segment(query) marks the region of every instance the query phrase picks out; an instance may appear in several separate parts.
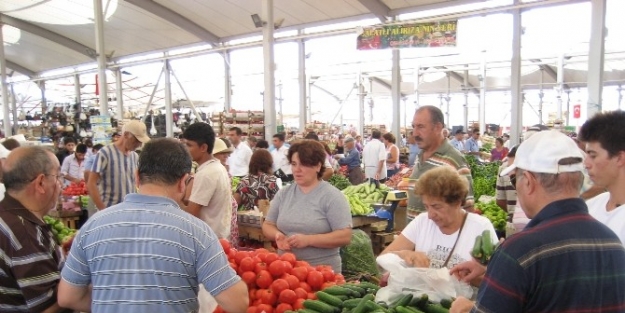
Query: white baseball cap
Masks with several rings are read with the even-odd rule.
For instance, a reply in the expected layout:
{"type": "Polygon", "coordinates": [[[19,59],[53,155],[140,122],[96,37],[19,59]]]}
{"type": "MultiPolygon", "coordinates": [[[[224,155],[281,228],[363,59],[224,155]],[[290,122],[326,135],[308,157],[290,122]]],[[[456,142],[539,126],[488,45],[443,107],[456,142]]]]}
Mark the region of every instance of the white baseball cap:
{"type": "Polygon", "coordinates": [[[6,159],[9,155],[11,151],[7,149],[4,145],[0,144],[0,159],[6,159]]]}
{"type": "Polygon", "coordinates": [[[528,139],[522,142],[517,149],[516,156],[513,164],[506,168],[501,172],[500,176],[506,176],[517,168],[537,173],[555,174],[569,172],[580,172],[584,170],[583,160],[584,156],[574,140],[559,131],[554,130],[537,132],[528,139]],[[563,165],[557,164],[562,160],[568,158],[579,158],[580,162],[568,165],[563,165]]]}

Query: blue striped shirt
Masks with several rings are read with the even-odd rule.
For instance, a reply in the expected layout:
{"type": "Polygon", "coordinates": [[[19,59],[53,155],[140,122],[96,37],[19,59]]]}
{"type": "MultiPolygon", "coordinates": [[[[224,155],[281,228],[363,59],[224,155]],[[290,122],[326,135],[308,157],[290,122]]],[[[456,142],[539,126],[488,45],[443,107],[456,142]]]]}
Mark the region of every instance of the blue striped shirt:
{"type": "Polygon", "coordinates": [[[134,173],[137,168],[138,156],[134,151],[126,155],[113,144],[102,148],[96,155],[91,171],[100,174],[100,182],[98,183],[99,193],[106,208],[116,204],[120,203],[127,194],[135,192],[135,184],[134,173]]]}
{"type": "Polygon", "coordinates": [[[73,245],[61,275],[64,280],[73,285],[84,286],[93,284],[91,312],[191,312],[198,309],[197,295],[200,282],[214,297],[241,280],[230,266],[215,234],[205,223],[182,210],[176,203],[168,198],[135,194],[126,195],[124,202],[97,213],[82,227],[73,245]]]}

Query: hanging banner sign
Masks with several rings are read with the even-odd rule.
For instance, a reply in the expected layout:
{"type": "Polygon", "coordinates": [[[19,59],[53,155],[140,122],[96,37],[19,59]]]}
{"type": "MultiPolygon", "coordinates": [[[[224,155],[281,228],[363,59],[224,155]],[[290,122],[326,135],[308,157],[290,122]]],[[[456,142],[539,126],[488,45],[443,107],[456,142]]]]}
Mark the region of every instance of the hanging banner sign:
{"type": "Polygon", "coordinates": [[[357,50],[375,50],[393,48],[437,47],[456,47],[457,20],[450,21],[396,25],[392,25],[367,27],[358,30],[357,45],[357,50]]]}
{"type": "Polygon", "coordinates": [[[577,104],[573,106],[573,116],[575,119],[579,119],[581,116],[581,105],[579,104],[577,104]]]}

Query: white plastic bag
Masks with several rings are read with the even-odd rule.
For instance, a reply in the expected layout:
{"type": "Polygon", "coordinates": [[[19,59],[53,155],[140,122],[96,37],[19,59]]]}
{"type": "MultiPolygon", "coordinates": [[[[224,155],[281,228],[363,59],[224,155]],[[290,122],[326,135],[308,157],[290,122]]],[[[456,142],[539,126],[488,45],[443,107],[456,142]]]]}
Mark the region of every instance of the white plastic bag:
{"type": "Polygon", "coordinates": [[[198,312],[201,313],[212,313],[216,309],[218,305],[216,301],[209,292],[205,290],[203,284],[200,284],[199,287],[198,298],[199,308],[198,312]]]}
{"type": "Polygon", "coordinates": [[[375,300],[390,303],[401,295],[410,293],[419,298],[423,294],[427,294],[430,301],[437,302],[443,299],[455,298],[462,296],[470,299],[473,294],[473,290],[470,285],[459,281],[454,277],[450,275],[447,268],[438,269],[409,267],[397,254],[390,253],[379,256],[376,260],[380,266],[390,273],[387,287],[382,288],[377,292],[375,300]]]}

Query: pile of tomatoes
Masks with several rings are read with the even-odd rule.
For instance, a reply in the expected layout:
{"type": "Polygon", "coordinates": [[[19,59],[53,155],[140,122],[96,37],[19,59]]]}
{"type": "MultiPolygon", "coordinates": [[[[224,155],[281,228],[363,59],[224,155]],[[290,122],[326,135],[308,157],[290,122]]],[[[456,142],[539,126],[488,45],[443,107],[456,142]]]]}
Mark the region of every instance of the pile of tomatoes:
{"type": "MultiPolygon", "coordinates": [[[[344,284],[345,280],[342,274],[335,274],[331,267],[322,265],[314,267],[305,261],[297,260],[293,253],[285,253],[280,256],[263,248],[252,251],[238,251],[232,248],[227,240],[222,239],[220,242],[227,256],[231,266],[248,286],[250,305],[246,313],[282,313],[286,311],[303,309],[303,302],[308,299],[316,299],[315,292],[334,285],[344,284]]],[[[218,306],[214,313],[225,313],[218,306]]]]}
{"type": "Polygon", "coordinates": [[[88,193],[85,182],[81,181],[80,183],[75,183],[73,182],[65,188],[63,189],[62,194],[65,196],[77,196],[88,195],[88,193]]]}

